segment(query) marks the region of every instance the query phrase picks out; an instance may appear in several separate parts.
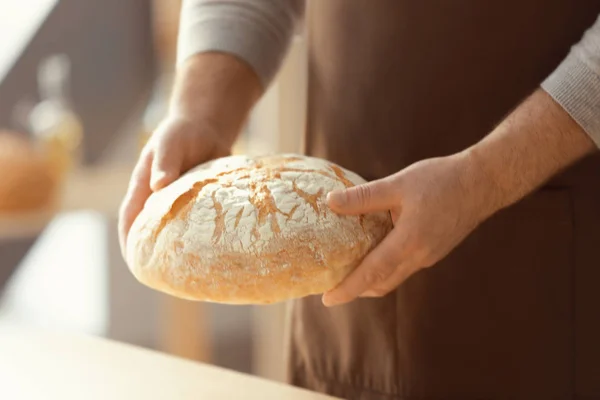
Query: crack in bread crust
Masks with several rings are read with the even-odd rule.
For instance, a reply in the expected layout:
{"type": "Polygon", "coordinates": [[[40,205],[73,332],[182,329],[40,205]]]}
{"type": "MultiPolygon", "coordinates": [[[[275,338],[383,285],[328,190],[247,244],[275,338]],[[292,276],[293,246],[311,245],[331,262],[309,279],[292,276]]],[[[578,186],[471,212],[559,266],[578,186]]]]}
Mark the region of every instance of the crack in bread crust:
{"type": "Polygon", "coordinates": [[[243,214],[244,209],[242,208],[241,207],[236,215],[235,223],[234,225],[234,229],[237,229],[243,214]]]}
{"type": "Polygon", "coordinates": [[[295,180],[292,183],[293,187],[293,191],[308,204],[311,206],[315,213],[319,216],[321,215],[321,211],[318,204],[318,200],[323,196],[323,191],[322,187],[317,193],[313,194],[304,191],[298,187],[295,180]]]}
{"type": "Polygon", "coordinates": [[[213,234],[213,243],[217,243],[221,238],[225,229],[225,217],[228,211],[229,210],[223,211],[223,205],[216,199],[216,195],[217,191],[216,190],[212,192],[211,197],[213,202],[213,206],[216,214],[214,219],[215,227],[213,234]]]}
{"type": "Polygon", "coordinates": [[[249,196],[249,202],[254,206],[257,211],[257,220],[256,222],[257,226],[264,225],[268,217],[270,220],[272,230],[275,234],[279,234],[281,230],[276,218],[276,213],[281,212],[277,206],[275,200],[271,191],[264,182],[251,182],[249,186],[251,192],[249,196]]]}
{"type": "Polygon", "coordinates": [[[175,201],[169,210],[162,218],[154,232],[152,238],[155,242],[168,223],[174,219],[187,219],[187,217],[192,208],[194,201],[203,188],[209,184],[218,182],[218,179],[208,179],[203,181],[195,183],[189,190],[179,196],[175,201]]]}
{"type": "Polygon", "coordinates": [[[346,175],[343,170],[339,167],[331,163],[328,167],[334,171],[335,175],[339,181],[343,183],[346,188],[349,188],[355,185],[346,177],[346,175]]]}

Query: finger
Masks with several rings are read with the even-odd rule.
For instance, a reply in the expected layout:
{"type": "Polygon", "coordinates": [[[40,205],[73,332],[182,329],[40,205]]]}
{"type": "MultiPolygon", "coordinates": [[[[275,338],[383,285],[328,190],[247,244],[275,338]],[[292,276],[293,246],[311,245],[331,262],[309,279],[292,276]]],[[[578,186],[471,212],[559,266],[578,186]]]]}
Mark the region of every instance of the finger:
{"type": "Polygon", "coordinates": [[[149,184],[150,180],[151,166],[154,154],[150,151],[144,151],[140,157],[133,171],[127,192],[121,205],[119,212],[119,239],[122,253],[125,257],[126,244],[127,236],[132,225],[135,219],[144,206],[145,202],[152,192],[149,184]]]}
{"type": "Polygon", "coordinates": [[[392,231],[377,247],[364,258],[363,262],[340,283],[337,287],[323,295],[323,301],[324,305],[329,306],[343,304],[353,300],[371,288],[384,283],[395,271],[402,261],[403,253],[402,249],[403,245],[395,231],[392,231]]]}
{"type": "Polygon", "coordinates": [[[181,173],[184,155],[184,150],[177,140],[164,140],[160,139],[155,147],[155,152],[152,163],[151,172],[150,188],[155,191],[159,190],[168,185],[179,177],[181,173]]]}
{"type": "Polygon", "coordinates": [[[342,214],[362,214],[379,211],[386,211],[393,207],[398,199],[396,193],[395,186],[390,177],[382,179],[348,188],[343,190],[339,190],[330,192],[327,197],[328,204],[331,209],[342,214]]]}
{"type": "Polygon", "coordinates": [[[392,275],[384,282],[367,290],[358,297],[382,297],[393,291],[406,281],[406,280],[418,270],[418,265],[411,260],[409,260],[400,264],[392,275]]]}

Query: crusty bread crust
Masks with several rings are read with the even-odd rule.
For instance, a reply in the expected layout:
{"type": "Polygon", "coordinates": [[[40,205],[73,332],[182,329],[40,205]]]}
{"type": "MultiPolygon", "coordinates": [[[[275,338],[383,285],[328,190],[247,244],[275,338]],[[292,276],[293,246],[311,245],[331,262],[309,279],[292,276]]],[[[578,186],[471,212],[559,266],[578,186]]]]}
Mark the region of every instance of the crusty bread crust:
{"type": "Polygon", "coordinates": [[[154,289],[185,299],[234,304],[265,304],[322,293],[337,285],[392,228],[391,216],[386,212],[357,216],[342,216],[331,211],[325,203],[327,192],[336,189],[341,189],[365,182],[361,177],[326,160],[292,154],[255,157],[231,156],[212,161],[197,167],[166,188],[152,195],[132,226],[127,243],[127,260],[131,271],[140,282],[154,289]]]}

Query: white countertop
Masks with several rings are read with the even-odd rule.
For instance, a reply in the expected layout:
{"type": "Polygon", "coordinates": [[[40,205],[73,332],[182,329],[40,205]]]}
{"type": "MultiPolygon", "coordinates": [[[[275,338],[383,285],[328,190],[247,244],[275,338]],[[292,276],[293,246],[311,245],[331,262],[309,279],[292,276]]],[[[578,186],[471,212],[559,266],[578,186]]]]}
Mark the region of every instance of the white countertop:
{"type": "Polygon", "coordinates": [[[98,338],[55,332],[30,330],[7,325],[0,325],[0,398],[14,400],[131,400],[135,399],[154,400],[196,400],[200,399],[221,400],[245,399],[252,400],[333,400],[333,398],[290,386],[211,366],[177,358],[160,353],[98,338]]]}

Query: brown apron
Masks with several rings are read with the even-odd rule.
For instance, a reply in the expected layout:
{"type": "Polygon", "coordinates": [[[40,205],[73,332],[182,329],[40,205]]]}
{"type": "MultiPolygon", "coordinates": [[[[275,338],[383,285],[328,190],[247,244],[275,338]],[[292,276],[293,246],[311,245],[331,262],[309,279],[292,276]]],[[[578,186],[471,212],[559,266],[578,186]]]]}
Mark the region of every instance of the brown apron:
{"type": "MultiPolygon", "coordinates": [[[[518,204],[495,215],[438,265],[415,275],[393,293],[381,299],[364,299],[331,310],[323,307],[318,296],[294,302],[290,324],[289,369],[291,383],[348,399],[458,400],[493,399],[600,399],[600,159],[594,155],[572,168],[518,204]]],[[[600,2],[563,0],[448,1],[386,0],[319,0],[310,2],[307,15],[309,42],[309,107],[306,152],[329,159],[372,179],[389,175],[421,159],[455,153],[479,140],[541,82],[562,60],[600,13],[600,2]]]]}

